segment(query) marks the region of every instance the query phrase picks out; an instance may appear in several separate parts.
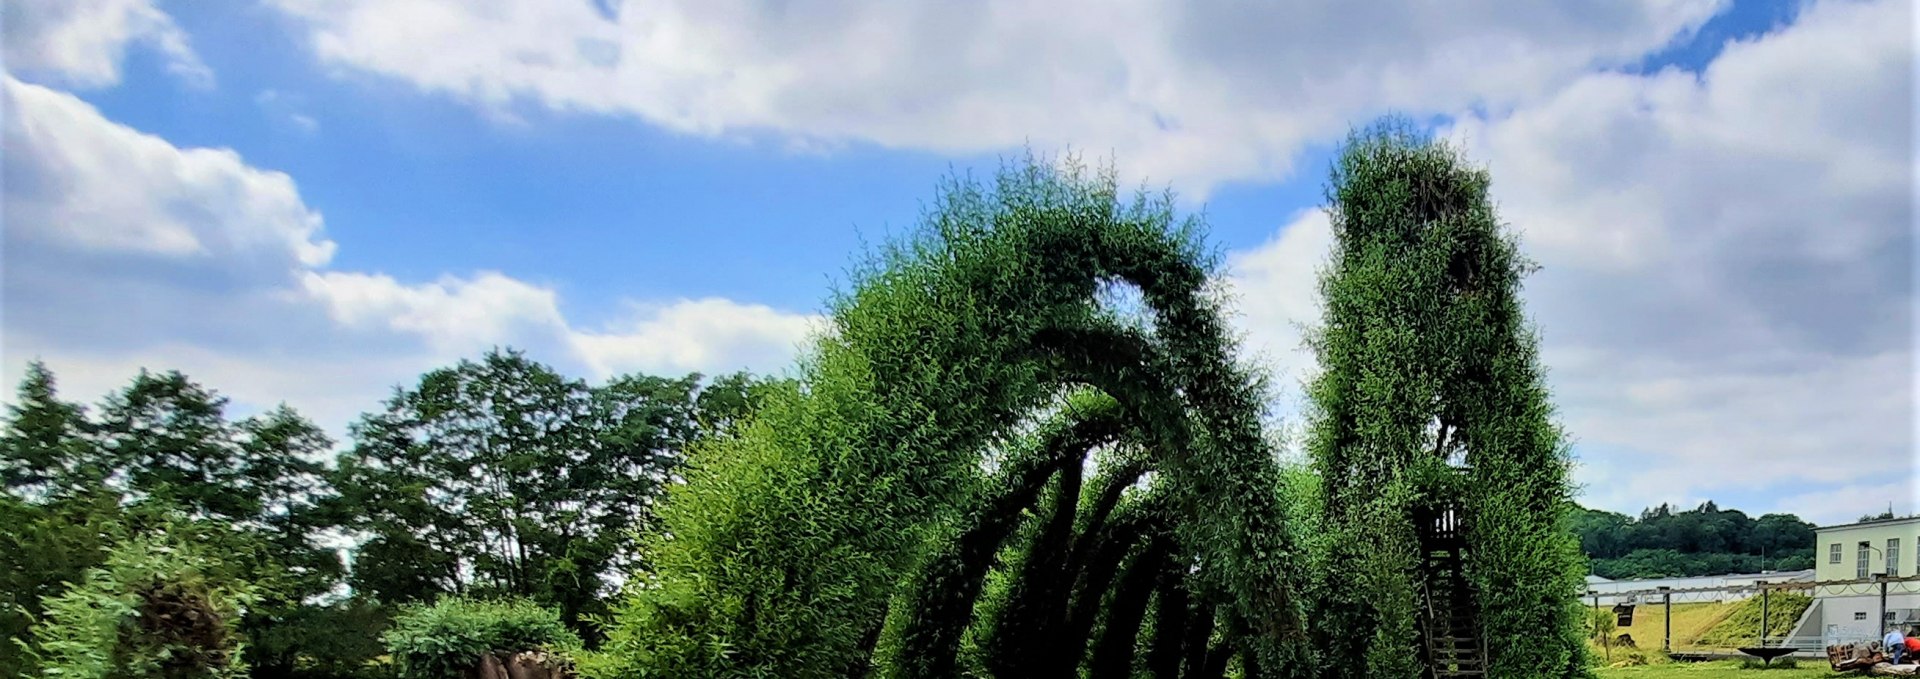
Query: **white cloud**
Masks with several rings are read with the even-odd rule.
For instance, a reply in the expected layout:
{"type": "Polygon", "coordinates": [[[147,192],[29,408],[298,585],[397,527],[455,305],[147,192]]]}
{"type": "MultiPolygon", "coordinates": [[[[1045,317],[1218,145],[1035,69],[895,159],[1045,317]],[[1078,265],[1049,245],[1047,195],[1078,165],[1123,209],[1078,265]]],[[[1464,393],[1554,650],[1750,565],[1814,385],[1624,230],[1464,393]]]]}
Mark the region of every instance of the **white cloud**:
{"type": "Polygon", "coordinates": [[[1244,334],[1242,350],[1273,370],[1282,403],[1277,404],[1283,420],[1297,420],[1301,409],[1301,386],[1314,375],[1318,363],[1305,342],[1304,331],[1309,324],[1317,324],[1321,312],[1316,295],[1318,276],[1334,245],[1328,214],[1320,208],[1299,213],[1266,243],[1248,250],[1230,253],[1227,263],[1227,279],[1238,315],[1236,321],[1244,334]]]}
{"type": "Polygon", "coordinates": [[[292,180],[286,174],[252,169],[230,150],[178,149],[160,138],[104,122],[91,106],[71,95],[6,77],[1,95],[10,114],[5,122],[6,168],[10,185],[7,192],[8,239],[38,242],[50,247],[165,256],[170,259],[252,259],[277,269],[318,266],[328,262],[335,246],[321,235],[322,218],[302,203],[292,180]]]}
{"type": "Polygon", "coordinates": [[[5,379],[17,380],[27,359],[44,358],[67,385],[69,397],[91,400],[129,379],[137,368],[180,369],[233,397],[242,411],[285,401],[308,412],[338,436],[352,414],[375,407],[391,388],[427,370],[499,345],[518,346],[566,371],[598,379],[626,371],[716,373],[745,367],[775,372],[791,361],[813,317],[719,299],[684,300],[634,309],[610,329],[575,327],[563,314],[555,290],[493,271],[410,284],[383,274],[327,269],[337,245],[324,236],[323,216],[305,203],[291,177],[251,166],[230,149],[185,149],[111,121],[74,96],[7,78],[4,82],[4,248],[0,250],[0,301],[5,379]]]}
{"type": "MultiPolygon", "coordinates": [[[[1622,504],[1772,488],[1784,491],[1886,480],[1914,483],[1912,156],[1914,90],[1911,4],[1883,1],[1814,3],[1788,28],[1755,40],[1731,44],[1701,75],[1670,71],[1649,76],[1595,75],[1576,82],[1547,101],[1494,119],[1468,117],[1450,134],[1494,171],[1496,197],[1544,267],[1529,287],[1566,421],[1585,446],[1650,455],[1639,468],[1611,470],[1613,488],[1597,490],[1622,504]]],[[[1828,508],[1808,506],[1796,509],[1818,516],[1828,508]]],[[[1591,467],[1621,463],[1596,456],[1591,467]]]]}
{"type": "MultiPolygon", "coordinates": [[[[1527,281],[1528,306],[1543,333],[1543,357],[1564,422],[1576,440],[1587,501],[1618,510],[1755,493],[1783,499],[1777,509],[1825,518],[1857,516],[1860,504],[1908,503],[1914,479],[1912,158],[1913,61],[1911,5],[1884,0],[1811,4],[1791,28],[1728,47],[1703,73],[1590,74],[1533,103],[1490,114],[1465,114],[1445,135],[1492,170],[1495,199],[1543,270],[1527,281]]],[[[1325,217],[1310,215],[1282,229],[1272,243],[1231,257],[1234,279],[1248,305],[1251,336],[1297,347],[1299,335],[1280,321],[1316,317],[1294,311],[1316,295],[1310,270],[1325,250],[1325,217]]]]}
{"type": "Polygon", "coordinates": [[[731,366],[772,373],[789,365],[802,339],[825,329],[824,318],[783,312],[764,305],[744,304],[722,298],[706,298],[633,309],[628,321],[606,332],[576,332],[569,336],[572,347],[597,374],[613,374],[635,369],[671,372],[702,371],[711,373],[731,366]]]}
{"type": "Polygon", "coordinates": [[[564,329],[566,323],[559,311],[555,292],[494,272],[484,272],[468,280],[450,275],[431,283],[408,285],[386,275],[344,272],[305,272],[300,283],[305,292],[326,305],[330,317],[344,326],[357,329],[376,328],[418,336],[439,353],[456,355],[529,338],[528,334],[551,329],[564,329]]]}
{"type": "Polygon", "coordinates": [[[849,142],[946,152],[1000,151],[1027,143],[1116,152],[1129,175],[1171,182],[1197,196],[1223,180],[1278,178],[1301,145],[1343,133],[1349,124],[1393,109],[1417,114],[1520,104],[1598,65],[1628,63],[1690,32],[1725,4],[1719,0],[1543,3],[1520,8],[1493,0],[1433,4],[1396,2],[1243,3],[1128,0],[1121,2],[827,2],[797,8],[747,0],[633,0],[608,17],[588,3],[433,0],[274,0],[308,27],[312,51],[327,64],[383,74],[496,111],[527,101],[550,109],[633,116],[675,131],[706,135],[773,135],[804,146],[849,142]]]}
{"type": "Polygon", "coordinates": [[[1782,498],[1780,506],[1790,508],[1801,508],[1808,513],[1801,517],[1820,525],[1834,525],[1854,522],[1863,516],[1880,514],[1890,509],[1899,515],[1906,515],[1920,509],[1920,496],[1916,496],[1913,484],[1902,481],[1883,482],[1841,486],[1782,498]]]}
{"type": "Polygon", "coordinates": [[[121,62],[129,44],[141,43],[165,56],[170,70],[192,86],[211,87],[214,77],[192,49],[187,36],[168,15],[156,7],[151,0],[11,0],[4,5],[4,56],[7,69],[13,73],[49,77],[74,87],[94,88],[115,85],[121,80],[121,62]]]}

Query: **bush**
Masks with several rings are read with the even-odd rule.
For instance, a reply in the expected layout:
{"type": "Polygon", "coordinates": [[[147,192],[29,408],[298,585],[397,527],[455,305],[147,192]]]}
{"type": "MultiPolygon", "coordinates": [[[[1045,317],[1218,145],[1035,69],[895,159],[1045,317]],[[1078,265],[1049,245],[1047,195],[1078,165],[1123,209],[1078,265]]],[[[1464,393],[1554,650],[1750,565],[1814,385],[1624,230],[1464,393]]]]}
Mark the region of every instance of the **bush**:
{"type": "Polygon", "coordinates": [[[43,675],[77,679],[133,679],[151,677],[208,679],[245,676],[246,667],[241,658],[241,642],[233,627],[252,592],[242,583],[224,582],[210,575],[219,571],[217,562],[186,546],[155,539],[136,539],[114,548],[103,566],[88,571],[82,580],[63,594],[45,600],[46,617],[34,629],[43,675]]]}
{"type": "Polygon", "coordinates": [[[1611,610],[1603,608],[1589,608],[1587,631],[1591,639],[1597,643],[1604,643],[1612,637],[1617,628],[1617,616],[1611,610]]]}
{"type": "Polygon", "coordinates": [[[365,600],[351,600],[330,605],[303,605],[266,620],[254,620],[247,633],[250,664],[255,677],[275,677],[281,679],[367,679],[392,676],[391,668],[378,660],[387,653],[380,637],[389,624],[390,612],[365,600]],[[283,660],[279,667],[270,667],[261,662],[262,657],[283,660]]]}
{"type": "Polygon", "coordinates": [[[435,679],[460,675],[476,666],[484,653],[503,657],[525,651],[544,651],[569,656],[581,648],[581,639],[563,623],[558,612],[523,600],[475,600],[458,597],[445,597],[431,605],[407,607],[400,612],[383,638],[394,661],[399,665],[402,676],[435,679]]]}

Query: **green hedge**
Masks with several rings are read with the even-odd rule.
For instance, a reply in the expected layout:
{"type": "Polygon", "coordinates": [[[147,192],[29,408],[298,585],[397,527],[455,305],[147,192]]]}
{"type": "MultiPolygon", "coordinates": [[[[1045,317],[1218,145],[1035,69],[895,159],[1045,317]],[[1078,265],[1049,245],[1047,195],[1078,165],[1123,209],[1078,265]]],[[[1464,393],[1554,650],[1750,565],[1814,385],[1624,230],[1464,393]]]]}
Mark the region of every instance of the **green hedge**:
{"type": "Polygon", "coordinates": [[[383,638],[393,659],[399,666],[403,676],[424,679],[441,679],[458,676],[477,665],[483,653],[506,657],[524,651],[544,651],[568,655],[582,647],[580,638],[563,623],[558,611],[523,600],[477,600],[458,597],[445,597],[430,605],[417,605],[402,609],[383,638]]]}

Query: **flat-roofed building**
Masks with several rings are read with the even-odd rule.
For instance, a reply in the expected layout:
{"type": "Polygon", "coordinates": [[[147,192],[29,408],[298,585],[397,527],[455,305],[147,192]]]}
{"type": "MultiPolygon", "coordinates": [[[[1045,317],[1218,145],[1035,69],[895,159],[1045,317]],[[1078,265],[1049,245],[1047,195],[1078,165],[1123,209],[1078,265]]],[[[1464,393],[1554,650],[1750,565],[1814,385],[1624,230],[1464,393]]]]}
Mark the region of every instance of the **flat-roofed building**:
{"type": "MultiPolygon", "coordinates": [[[[1870,521],[1817,528],[1815,580],[1821,583],[1869,580],[1879,577],[1912,577],[1920,574],[1920,517],[1870,521]]],[[[1839,585],[1822,585],[1813,589],[1815,600],[1792,633],[1794,644],[1809,645],[1817,638],[1824,644],[1877,639],[1883,626],[1920,624],[1920,582],[1887,583],[1884,619],[1881,615],[1881,585],[1872,582],[1839,585]]]]}

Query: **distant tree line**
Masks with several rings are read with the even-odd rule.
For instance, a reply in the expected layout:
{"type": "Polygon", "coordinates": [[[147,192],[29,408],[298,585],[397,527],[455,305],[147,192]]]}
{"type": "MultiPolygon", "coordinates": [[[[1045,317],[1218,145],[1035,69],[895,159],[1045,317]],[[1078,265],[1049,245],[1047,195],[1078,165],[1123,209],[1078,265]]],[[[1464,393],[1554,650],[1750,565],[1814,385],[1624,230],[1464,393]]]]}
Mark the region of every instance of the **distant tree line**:
{"type": "MultiPolygon", "coordinates": [[[[699,438],[724,436],[776,382],[741,372],[717,377],[628,374],[594,387],[507,349],[424,374],[352,424],[344,447],[285,404],[245,418],[230,417],[228,399],[178,372],[142,372],[92,408],[62,399],[50,369],[31,363],[0,430],[0,676],[39,675],[38,661],[76,662],[70,639],[51,651],[30,630],[37,620],[84,615],[47,609],[74,583],[111,577],[137,562],[147,571],[174,567],[174,551],[192,550],[193,577],[245,586],[249,599],[233,629],[244,641],[244,665],[254,677],[349,676],[383,652],[378,636],[399,604],[432,601],[444,593],[523,598],[557,610],[568,625],[589,636],[621,577],[635,569],[634,531],[648,525],[652,504],[678,469],[685,447],[699,438]]],[[[120,585],[106,581],[95,588],[106,598],[120,585]]]]}
{"type": "Polygon", "coordinates": [[[1644,510],[1638,517],[1607,511],[1581,508],[1572,515],[1573,527],[1596,575],[1613,579],[1629,579],[1759,572],[1763,570],[1800,570],[1814,567],[1815,526],[1793,514],[1773,513],[1754,518],[1737,509],[1722,509],[1710,500],[1693,509],[1677,511],[1667,503],[1644,510]]]}

